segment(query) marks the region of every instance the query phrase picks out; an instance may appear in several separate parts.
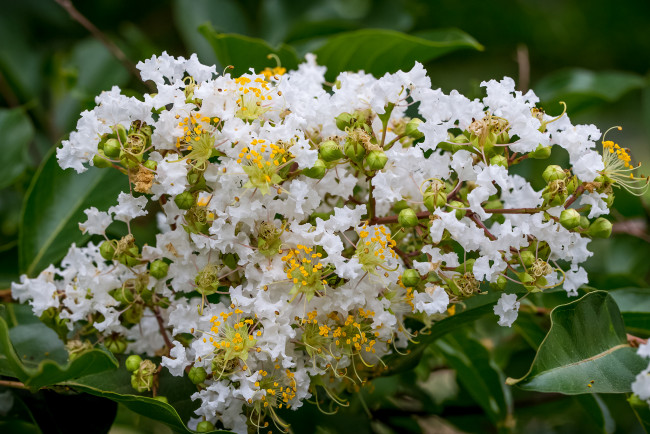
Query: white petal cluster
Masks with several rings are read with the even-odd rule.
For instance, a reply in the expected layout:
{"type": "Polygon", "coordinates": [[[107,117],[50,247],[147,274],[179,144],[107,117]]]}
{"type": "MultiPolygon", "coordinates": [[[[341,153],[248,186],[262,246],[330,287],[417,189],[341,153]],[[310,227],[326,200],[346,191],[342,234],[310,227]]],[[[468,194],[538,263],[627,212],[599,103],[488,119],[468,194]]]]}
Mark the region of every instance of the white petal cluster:
{"type": "MultiPolygon", "coordinates": [[[[381,374],[382,358],[407,346],[414,332],[403,325],[408,316],[428,325],[454,313],[452,308],[489,287],[503,289],[506,274],[525,292],[562,285],[572,296],[588,277],[580,266],[591,254],[587,249],[589,238],[560,224],[558,214],[576,201],[581,183],[591,183],[578,204],[591,206],[589,219],[608,212],[604,197],[592,183],[603,168],[599,154],[592,150],[600,133],[594,126],[573,126],[566,116],[556,120],[535,110],[536,94],[517,92],[512,79],[485,82],[486,97],[481,100],[433,89],[422,65],[378,78],[362,72],[341,73],[333,86],[325,82],[325,70],[312,55],[294,72],[276,68],[235,77],[200,64],[195,55],[186,60],[163,54],[137,64],[144,80],[153,80],[159,91],[140,100],[122,95],[117,87],[97,97],[97,108],[83,113],[76,130],[56,153],[61,167],[83,172],[91,162],[103,161],[107,137],[119,138],[122,154],[110,163],[123,165],[133,187],[105,212],[90,207],[82,231],[107,239],[100,245],[72,246],[59,268],[51,266],[35,278],[24,277],[12,286],[15,299],[31,303],[37,315],[51,308],[72,332],[80,322],[93,327],[101,339],[126,339],[129,352],[151,355],[163,353],[162,363],[173,375],[182,376],[190,369],[204,369],[208,377],[196,387],[197,417],[241,433],[251,422],[267,415],[281,425],[273,408],[299,408],[305,399],[319,394],[333,398],[355,378],[369,378],[381,374]],[[557,144],[567,150],[576,170],[540,191],[508,169],[531,151],[557,144]],[[106,229],[113,220],[128,224],[158,205],[156,246],[143,246],[130,234],[120,239],[108,239],[106,229]],[[400,228],[397,213],[407,205],[417,213],[418,225],[400,228]],[[408,287],[402,282],[406,269],[417,270],[421,280],[408,287]]],[[[503,294],[494,308],[501,325],[510,327],[518,314],[517,294],[503,294]]]]}
{"type": "MultiPolygon", "coordinates": [[[[650,406],[650,364],[648,367],[636,376],[635,380],[632,384],[632,392],[636,395],[641,399],[647,401],[650,406]]],[[[637,350],[637,354],[642,357],[650,358],[650,343],[646,342],[640,345],[637,350]]]]}

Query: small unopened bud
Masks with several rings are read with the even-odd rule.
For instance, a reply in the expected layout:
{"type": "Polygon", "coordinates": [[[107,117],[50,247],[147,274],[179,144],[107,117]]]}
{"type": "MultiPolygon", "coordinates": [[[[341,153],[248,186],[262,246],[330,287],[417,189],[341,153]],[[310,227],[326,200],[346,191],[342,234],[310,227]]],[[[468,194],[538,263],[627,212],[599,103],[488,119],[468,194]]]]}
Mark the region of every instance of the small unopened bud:
{"type": "Polygon", "coordinates": [[[188,376],[190,380],[193,384],[199,384],[206,380],[207,374],[206,370],[202,367],[197,367],[195,366],[189,369],[188,376]]]}
{"type": "Polygon", "coordinates": [[[208,421],[202,421],[197,424],[196,431],[199,432],[209,432],[215,430],[215,425],[208,421]]]}
{"type": "Polygon", "coordinates": [[[99,168],[106,168],[111,166],[111,162],[104,156],[102,151],[101,151],[93,157],[93,166],[99,168]]]}
{"type": "Polygon", "coordinates": [[[186,191],[174,197],[174,201],[180,210],[181,209],[186,210],[192,208],[195,204],[195,199],[193,194],[187,191],[186,191]]]}
{"type": "Polygon", "coordinates": [[[420,275],[418,271],[414,269],[406,269],[401,277],[401,279],[402,283],[407,287],[413,287],[417,285],[420,281],[421,280],[420,275]]]}
{"type": "Polygon", "coordinates": [[[104,241],[100,246],[100,255],[106,260],[112,260],[114,256],[115,252],[115,247],[111,241],[104,241]]]}
{"type": "Polygon", "coordinates": [[[363,145],[352,140],[348,138],[345,143],[344,150],[345,155],[352,161],[358,162],[362,161],[365,155],[366,151],[363,145]]]}
{"type": "Polygon", "coordinates": [[[546,159],[550,157],[551,153],[551,146],[544,146],[540,144],[534,151],[528,154],[529,158],[538,159],[546,159]]]}
{"type": "Polygon", "coordinates": [[[402,226],[407,228],[414,227],[418,224],[418,218],[414,210],[410,208],[405,208],[400,211],[398,217],[398,223],[402,226]]]}
{"type": "Polygon", "coordinates": [[[134,369],[131,379],[131,384],[133,388],[139,392],[150,391],[153,385],[154,375],[156,369],[156,365],[152,361],[148,360],[143,360],[139,365],[135,371],[134,369]]]}
{"type": "Polygon", "coordinates": [[[566,178],[566,174],[564,170],[560,166],[556,165],[547,166],[542,175],[543,179],[548,183],[557,180],[563,180],[566,178]]]}
{"type": "Polygon", "coordinates": [[[127,135],[127,131],[125,127],[123,125],[119,124],[114,128],[120,143],[122,144],[126,144],[128,139],[127,135]]]}
{"type": "Polygon", "coordinates": [[[157,279],[162,279],[166,277],[168,273],[169,265],[162,260],[156,260],[151,263],[149,269],[151,276],[157,279]]]}
{"type": "Polygon", "coordinates": [[[397,213],[401,212],[402,210],[407,208],[409,207],[407,201],[402,199],[394,203],[393,208],[393,210],[397,213]]]}
{"type": "Polygon", "coordinates": [[[325,162],[321,159],[317,159],[314,164],[312,168],[303,169],[302,174],[310,178],[317,179],[322,179],[327,171],[327,167],[325,162]]]}
{"type": "Polygon", "coordinates": [[[128,154],[122,152],[122,156],[120,158],[120,162],[125,168],[130,169],[134,169],[138,167],[140,162],[136,159],[138,158],[133,157],[128,154]]]}
{"type": "Polygon", "coordinates": [[[502,166],[507,168],[508,166],[508,160],[505,156],[501,155],[494,155],[490,160],[490,165],[497,165],[502,166]]]}
{"type": "Polygon", "coordinates": [[[587,229],[590,225],[591,224],[590,222],[586,216],[581,216],[580,221],[580,227],[584,229],[587,229]]]}
{"type": "Polygon", "coordinates": [[[337,128],[343,131],[345,131],[346,127],[349,127],[351,123],[353,120],[353,116],[349,113],[344,112],[335,118],[337,128]]]}
{"type": "Polygon", "coordinates": [[[607,196],[604,200],[607,206],[611,208],[613,205],[615,197],[613,193],[611,193],[607,195],[607,196]]]}
{"type": "Polygon", "coordinates": [[[127,343],[125,338],[122,336],[117,335],[111,336],[105,339],[104,344],[109,351],[114,354],[120,354],[124,353],[127,347],[127,343]]]}
{"type": "Polygon", "coordinates": [[[463,218],[466,214],[466,210],[464,209],[458,209],[461,208],[465,208],[465,204],[459,201],[452,201],[448,204],[452,209],[456,209],[455,214],[456,218],[459,220],[463,218]]]}
{"type": "Polygon", "coordinates": [[[499,275],[496,281],[497,282],[491,282],[489,285],[491,289],[497,290],[501,291],[505,289],[507,282],[507,280],[505,276],[499,275]]]}
{"type": "Polygon", "coordinates": [[[433,192],[429,193],[424,196],[424,205],[430,212],[434,212],[436,209],[445,205],[447,201],[447,194],[443,191],[433,192]]]}
{"type": "Polygon", "coordinates": [[[607,238],[611,235],[612,231],[612,223],[608,220],[602,217],[599,217],[590,225],[586,232],[590,236],[598,238],[607,238]]]}
{"type": "Polygon", "coordinates": [[[421,119],[416,118],[412,118],[407,124],[405,128],[405,134],[410,137],[417,140],[425,135],[419,131],[419,127],[422,123],[421,119]]]}
{"type": "Polygon", "coordinates": [[[535,261],[536,260],[535,255],[532,251],[525,250],[520,253],[520,257],[525,267],[530,267],[535,261]]]}
{"type": "Polygon", "coordinates": [[[339,145],[335,141],[331,140],[326,141],[321,143],[319,147],[319,152],[320,158],[326,162],[332,162],[342,158],[344,155],[339,145]]]}
{"type": "Polygon", "coordinates": [[[366,158],[367,163],[370,170],[380,170],[384,168],[388,160],[387,156],[383,151],[379,150],[372,150],[366,158]]]}
{"type": "Polygon", "coordinates": [[[580,225],[581,216],[579,212],[574,209],[570,208],[571,209],[566,209],[561,213],[560,218],[560,224],[567,229],[571,230],[575,228],[580,225]]]}
{"type": "Polygon", "coordinates": [[[109,158],[114,159],[120,156],[121,149],[121,145],[117,139],[108,139],[104,145],[104,149],[103,150],[105,155],[109,158]]]}
{"type": "Polygon", "coordinates": [[[156,170],[157,168],[157,162],[152,160],[148,160],[143,163],[144,167],[151,170],[156,170]]]}

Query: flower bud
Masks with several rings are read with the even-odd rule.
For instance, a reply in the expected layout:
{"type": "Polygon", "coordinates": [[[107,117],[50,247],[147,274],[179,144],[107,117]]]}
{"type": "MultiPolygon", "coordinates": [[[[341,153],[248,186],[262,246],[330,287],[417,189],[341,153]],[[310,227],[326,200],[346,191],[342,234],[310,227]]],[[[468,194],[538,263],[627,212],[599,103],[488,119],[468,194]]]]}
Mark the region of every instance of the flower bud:
{"type": "Polygon", "coordinates": [[[366,151],[363,145],[352,140],[348,138],[345,143],[344,150],[345,155],[351,160],[355,162],[359,162],[362,161],[365,155],[366,151]]]}
{"type": "Polygon", "coordinates": [[[143,392],[151,390],[153,383],[153,379],[156,368],[155,364],[149,360],[145,360],[140,363],[138,368],[133,373],[131,377],[131,384],[133,388],[139,392],[143,392]]]}
{"type": "Polygon", "coordinates": [[[104,156],[102,151],[101,151],[93,157],[93,166],[99,168],[106,168],[111,166],[111,162],[104,156]]]}
{"type": "Polygon", "coordinates": [[[155,170],[157,169],[157,162],[152,160],[146,160],[143,164],[145,168],[156,171],[155,170]]]}
{"type": "Polygon", "coordinates": [[[120,158],[120,162],[125,168],[130,169],[134,169],[138,167],[139,166],[139,162],[137,158],[130,155],[124,152],[120,158]]]}
{"type": "Polygon", "coordinates": [[[613,193],[611,193],[607,195],[607,196],[604,200],[607,206],[611,208],[613,205],[615,197],[613,193]]]}
{"type": "Polygon", "coordinates": [[[187,210],[191,208],[195,205],[195,199],[192,193],[185,191],[174,198],[175,203],[179,209],[187,210]]]}
{"type": "Polygon", "coordinates": [[[447,194],[443,191],[439,191],[435,192],[431,192],[424,195],[424,205],[430,212],[434,212],[438,208],[446,205],[447,199],[447,194]]]}
{"type": "Polygon", "coordinates": [[[457,209],[460,208],[465,208],[465,204],[459,201],[452,201],[448,204],[452,209],[456,207],[455,214],[456,218],[459,220],[463,218],[466,214],[466,210],[464,209],[457,209]]]}
{"type": "Polygon", "coordinates": [[[569,208],[571,209],[566,209],[561,213],[560,218],[560,224],[564,227],[569,230],[576,228],[580,224],[581,216],[575,209],[569,208]]]}
{"type": "Polygon", "coordinates": [[[401,277],[401,279],[402,283],[407,287],[413,287],[417,285],[420,281],[421,280],[420,275],[418,271],[414,269],[406,269],[401,277]]]}
{"type": "Polygon", "coordinates": [[[215,430],[215,425],[208,421],[202,421],[197,424],[196,432],[209,432],[215,430]]]}
{"type": "Polygon", "coordinates": [[[530,267],[535,261],[536,260],[535,255],[532,251],[525,250],[520,253],[520,256],[521,260],[526,268],[530,267]]]}
{"type": "Polygon", "coordinates": [[[326,141],[321,143],[319,147],[319,154],[321,159],[326,162],[332,162],[342,158],[344,155],[339,145],[335,141],[331,140],[326,141]]]}
{"type": "Polygon", "coordinates": [[[109,261],[113,259],[115,252],[115,247],[111,241],[104,241],[100,246],[100,254],[105,260],[109,260],[109,261]]]}
{"type": "Polygon", "coordinates": [[[206,370],[202,367],[195,367],[195,366],[189,369],[188,376],[190,380],[193,384],[199,384],[206,380],[207,374],[206,370]]]}
{"type": "Polygon", "coordinates": [[[105,155],[109,158],[114,159],[120,156],[121,149],[121,145],[117,139],[108,139],[104,145],[104,149],[103,150],[105,155]]]}
{"type": "Polygon", "coordinates": [[[167,397],[158,395],[160,396],[156,396],[152,398],[156,400],[157,400],[166,404],[168,404],[169,403],[167,397]]]}
{"type": "Polygon", "coordinates": [[[125,366],[128,371],[133,372],[139,369],[142,359],[139,355],[132,355],[127,358],[125,362],[125,366]]]}
{"type": "Polygon", "coordinates": [[[317,159],[314,164],[312,168],[303,169],[302,174],[310,178],[317,179],[322,179],[327,171],[327,167],[325,162],[321,159],[317,159]]]}
{"type": "Polygon", "coordinates": [[[346,127],[349,127],[351,123],[353,120],[353,116],[349,113],[344,112],[335,118],[337,128],[343,131],[345,131],[346,127]]]}
{"type": "Polygon", "coordinates": [[[417,140],[421,138],[425,135],[418,129],[422,122],[423,121],[417,118],[412,118],[407,124],[405,128],[405,134],[410,137],[417,140]]]}
{"type": "Polygon", "coordinates": [[[194,185],[198,183],[199,182],[201,178],[201,174],[200,172],[192,171],[188,173],[187,178],[188,182],[190,185],[194,185]]]}
{"type": "Polygon", "coordinates": [[[104,342],[104,344],[109,351],[114,354],[121,354],[125,352],[127,345],[126,339],[122,336],[116,335],[112,335],[107,338],[104,342]]]}
{"type": "Polygon", "coordinates": [[[405,208],[399,212],[398,218],[398,222],[401,226],[409,228],[414,227],[418,224],[418,218],[414,210],[410,208],[405,208]]]}
{"type": "Polygon", "coordinates": [[[117,125],[116,125],[114,129],[121,144],[126,144],[128,139],[127,135],[127,131],[125,127],[123,125],[119,124],[117,125]]]}
{"type": "Polygon", "coordinates": [[[497,282],[491,282],[489,285],[491,289],[497,290],[501,291],[505,289],[507,283],[507,279],[503,276],[499,275],[496,281],[497,282]]]}
{"type": "Polygon", "coordinates": [[[505,156],[501,155],[494,155],[490,160],[490,165],[497,165],[502,166],[506,168],[508,168],[508,160],[505,156]]]}
{"type": "Polygon", "coordinates": [[[581,216],[580,221],[580,227],[584,229],[587,229],[590,225],[591,224],[590,222],[586,216],[581,216]]]}
{"type": "Polygon", "coordinates": [[[124,320],[127,324],[138,324],[140,321],[144,312],[144,308],[142,304],[134,303],[121,315],[124,320]]]}
{"type": "Polygon", "coordinates": [[[598,238],[607,238],[611,235],[612,231],[612,223],[608,220],[603,217],[599,217],[593,222],[591,224],[587,230],[585,234],[598,238]]]}
{"type": "Polygon", "coordinates": [[[546,159],[550,157],[551,153],[551,146],[544,146],[540,144],[533,152],[528,153],[529,158],[538,159],[546,159]]]}
{"type": "Polygon", "coordinates": [[[157,279],[162,279],[166,277],[168,273],[169,265],[162,260],[156,260],[151,262],[149,267],[150,275],[157,279]]]}
{"type": "Polygon", "coordinates": [[[409,207],[407,201],[402,199],[398,201],[393,204],[393,208],[394,212],[398,213],[405,209],[409,207]]]}
{"type": "Polygon", "coordinates": [[[386,164],[388,159],[386,155],[383,151],[379,150],[373,150],[367,155],[366,159],[369,169],[374,171],[383,169],[386,164]]]}
{"type": "Polygon", "coordinates": [[[542,175],[542,176],[546,183],[549,183],[556,180],[562,180],[566,178],[566,174],[560,166],[556,165],[547,166],[542,175]]]}

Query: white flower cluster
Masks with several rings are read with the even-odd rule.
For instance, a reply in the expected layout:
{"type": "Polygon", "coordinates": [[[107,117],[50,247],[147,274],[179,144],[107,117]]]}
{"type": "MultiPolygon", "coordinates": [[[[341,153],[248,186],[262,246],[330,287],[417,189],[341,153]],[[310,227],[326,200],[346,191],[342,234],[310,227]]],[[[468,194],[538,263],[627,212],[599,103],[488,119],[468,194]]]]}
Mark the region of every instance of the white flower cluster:
{"type": "MultiPolygon", "coordinates": [[[[486,291],[503,291],[508,280],[531,292],[562,285],[571,296],[588,279],[581,265],[591,254],[587,249],[590,238],[607,229],[604,219],[588,222],[606,212],[613,181],[603,178],[603,158],[594,148],[601,134],[595,126],[573,126],[567,117],[551,118],[535,107],[538,99],[531,90],[522,95],[511,78],[481,83],[488,95],[479,101],[433,89],[422,65],[378,78],[362,72],[340,74],[333,85],[325,82],[325,70],[310,54],[295,72],[276,68],[235,77],[200,64],[194,55],[188,60],[163,54],[139,64],[143,79],[153,80],[159,92],[140,100],[120,94],[117,87],[96,97],[97,108],[83,113],[75,131],[56,152],[61,167],[83,172],[89,165],[118,168],[129,177],[132,189],[107,210],[89,209],[81,230],[101,237],[113,221],[128,222],[145,214],[148,203],[160,203],[156,246],[140,246],[132,235],[80,248],[73,246],[58,268],[51,266],[37,277],[13,285],[14,298],[30,302],[38,316],[49,310],[66,323],[72,340],[82,324],[96,329],[98,340],[119,351],[117,341],[129,343],[125,351],[150,355],[165,353],[161,363],[174,375],[188,375],[197,384],[198,418],[189,425],[194,428],[200,420],[243,433],[267,417],[282,428],[277,408],[299,408],[306,397],[340,403],[344,389],[379,374],[384,356],[406,346],[416,330],[404,323],[409,317],[426,326],[455,313],[456,304],[486,291]],[[544,173],[547,188],[539,191],[508,169],[527,158],[548,158],[552,144],[567,150],[573,168],[550,167],[544,173]]],[[[510,326],[517,316],[517,295],[505,293],[495,308],[500,324],[510,326]]]]}
{"type": "MultiPolygon", "coordinates": [[[[650,363],[648,367],[637,375],[635,380],[632,384],[632,392],[642,400],[646,401],[650,406],[650,363]]],[[[646,342],[640,345],[637,350],[637,354],[642,357],[650,358],[650,343],[646,342]]]]}

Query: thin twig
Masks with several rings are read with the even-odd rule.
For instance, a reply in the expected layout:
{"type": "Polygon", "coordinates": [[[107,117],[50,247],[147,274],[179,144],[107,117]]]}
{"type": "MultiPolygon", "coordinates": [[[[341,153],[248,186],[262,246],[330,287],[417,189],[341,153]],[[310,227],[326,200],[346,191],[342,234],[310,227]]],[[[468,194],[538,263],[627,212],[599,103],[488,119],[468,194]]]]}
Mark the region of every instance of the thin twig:
{"type": "Polygon", "coordinates": [[[519,79],[519,90],[524,93],[528,91],[529,87],[530,79],[530,65],[529,54],[527,46],[523,44],[519,44],[517,47],[518,77],[519,79]]]}
{"type": "Polygon", "coordinates": [[[159,308],[156,305],[153,310],[157,321],[159,326],[159,329],[163,338],[165,343],[170,351],[173,346],[173,345],[168,336],[164,324],[162,317],[161,317],[159,308]]]}
{"type": "Polygon", "coordinates": [[[30,389],[21,382],[17,381],[4,380],[0,380],[0,386],[18,389],[30,389]]]}

